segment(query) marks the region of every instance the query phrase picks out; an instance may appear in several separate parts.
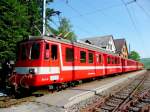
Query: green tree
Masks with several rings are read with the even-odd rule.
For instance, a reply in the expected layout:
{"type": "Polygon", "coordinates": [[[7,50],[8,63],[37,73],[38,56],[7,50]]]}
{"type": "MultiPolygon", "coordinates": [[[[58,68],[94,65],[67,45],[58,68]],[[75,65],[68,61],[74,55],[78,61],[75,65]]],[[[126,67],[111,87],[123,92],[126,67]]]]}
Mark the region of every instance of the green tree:
{"type": "Polygon", "coordinates": [[[72,25],[71,25],[69,20],[65,18],[62,18],[60,21],[60,27],[59,25],[57,34],[62,36],[63,38],[74,41],[75,39],[76,41],[76,36],[74,32],[72,30],[72,25]]]}
{"type": "MultiPolygon", "coordinates": [[[[28,18],[29,22],[28,27],[28,33],[29,31],[31,36],[32,35],[33,37],[33,35],[37,36],[35,35],[40,35],[39,30],[42,31],[42,12],[43,4],[43,0],[21,0],[21,3],[26,6],[27,6],[28,18]]],[[[46,10],[46,23],[47,27],[49,25],[48,22],[51,21],[51,18],[53,11],[54,13],[54,9],[52,9],[48,7],[46,10]]],[[[47,0],[46,2],[48,6],[52,1],[53,3],[53,0],[52,0],[47,0]]]]}
{"type": "MultiPolygon", "coordinates": [[[[13,61],[16,57],[15,55],[16,50],[16,46],[17,42],[22,40],[28,38],[29,35],[39,35],[39,31],[36,29],[42,29],[42,6],[43,0],[1,0],[0,3],[0,61],[2,60],[9,59],[13,59],[13,61]]],[[[53,9],[48,8],[47,11],[47,20],[50,20],[51,14],[52,12],[53,14],[53,9]]],[[[52,0],[47,0],[47,4],[49,4],[54,1],[52,0]]]]}
{"type": "Polygon", "coordinates": [[[29,34],[27,30],[27,24],[29,24],[27,13],[26,6],[22,5],[18,0],[1,0],[0,3],[0,60],[7,59],[7,58],[11,59],[15,59],[16,43],[19,41],[23,39],[23,38],[28,36],[29,34]]]}
{"type": "Polygon", "coordinates": [[[129,59],[132,59],[138,61],[140,60],[140,56],[138,52],[134,51],[130,51],[132,52],[129,54],[129,59]]]}

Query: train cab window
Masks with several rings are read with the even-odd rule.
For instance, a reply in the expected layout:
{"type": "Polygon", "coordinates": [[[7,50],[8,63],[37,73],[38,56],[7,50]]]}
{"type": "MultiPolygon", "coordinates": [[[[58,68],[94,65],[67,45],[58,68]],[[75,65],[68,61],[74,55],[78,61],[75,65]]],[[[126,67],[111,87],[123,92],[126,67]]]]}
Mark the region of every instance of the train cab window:
{"type": "Polygon", "coordinates": [[[26,60],[27,57],[27,53],[25,45],[22,45],[21,50],[21,60],[26,60]]]}
{"type": "Polygon", "coordinates": [[[52,60],[56,60],[58,56],[58,49],[57,45],[52,45],[51,48],[51,56],[52,60]]]}
{"type": "Polygon", "coordinates": [[[109,65],[111,61],[111,59],[108,55],[107,62],[109,65]]]}
{"type": "Polygon", "coordinates": [[[88,59],[89,63],[93,63],[93,53],[89,53],[89,61],[88,59]]]}
{"type": "Polygon", "coordinates": [[[82,63],[86,63],[86,52],[84,51],[80,51],[80,62],[82,63]]]}
{"type": "Polygon", "coordinates": [[[31,57],[30,57],[32,60],[37,59],[39,59],[40,53],[40,44],[38,43],[33,43],[31,49],[31,57]]]}
{"type": "Polygon", "coordinates": [[[50,50],[49,52],[50,48],[49,47],[49,43],[46,43],[45,46],[45,54],[44,58],[47,59],[51,58],[50,57],[50,50]]]}
{"type": "Polygon", "coordinates": [[[66,62],[73,62],[74,60],[74,50],[71,48],[66,48],[66,62]]]}

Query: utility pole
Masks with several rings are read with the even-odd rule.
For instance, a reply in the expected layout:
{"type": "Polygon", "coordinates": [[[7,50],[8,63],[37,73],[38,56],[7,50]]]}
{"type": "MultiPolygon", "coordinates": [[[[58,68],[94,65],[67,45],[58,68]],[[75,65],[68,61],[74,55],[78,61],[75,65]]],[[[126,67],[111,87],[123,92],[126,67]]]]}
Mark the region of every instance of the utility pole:
{"type": "Polygon", "coordinates": [[[131,47],[129,42],[129,55],[131,51],[131,47]]]}
{"type": "Polygon", "coordinates": [[[42,12],[43,19],[42,32],[42,36],[45,36],[45,25],[46,21],[45,23],[46,15],[46,0],[43,0],[43,9],[42,7],[43,13],[42,12]]]}

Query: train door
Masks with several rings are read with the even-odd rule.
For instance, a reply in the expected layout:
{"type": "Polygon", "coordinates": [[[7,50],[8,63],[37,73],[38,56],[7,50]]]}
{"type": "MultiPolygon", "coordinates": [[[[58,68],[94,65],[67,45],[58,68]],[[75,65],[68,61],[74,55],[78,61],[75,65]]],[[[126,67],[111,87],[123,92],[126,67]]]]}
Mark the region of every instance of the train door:
{"type": "Polygon", "coordinates": [[[122,59],[121,57],[122,67],[122,72],[125,72],[125,59],[122,59]]]}
{"type": "Polygon", "coordinates": [[[96,76],[103,76],[105,71],[104,68],[104,58],[102,53],[98,53],[97,52],[95,61],[96,71],[96,76]]]}
{"type": "Polygon", "coordinates": [[[88,53],[87,58],[88,56],[87,64],[89,67],[89,69],[87,69],[88,73],[87,76],[88,74],[87,78],[94,77],[95,77],[96,73],[95,63],[96,64],[95,60],[96,62],[95,58],[96,60],[95,53],[96,52],[88,50],[88,53]]]}
{"type": "Polygon", "coordinates": [[[107,65],[108,67],[107,62],[107,54],[104,54],[104,63],[103,61],[104,65],[104,74],[107,75],[107,65]]]}
{"type": "Polygon", "coordinates": [[[63,68],[61,73],[61,77],[62,77],[61,81],[67,82],[68,81],[74,80],[74,70],[75,72],[74,68],[75,70],[74,65],[75,55],[74,51],[75,51],[73,46],[67,45],[62,45],[61,48],[62,46],[62,51],[63,51],[61,55],[62,57],[62,68],[63,68]]]}
{"type": "Polygon", "coordinates": [[[50,69],[51,73],[50,78],[51,81],[56,81],[56,82],[60,80],[60,57],[59,59],[60,56],[59,51],[60,53],[59,49],[59,45],[57,44],[51,43],[50,46],[50,69]]]}

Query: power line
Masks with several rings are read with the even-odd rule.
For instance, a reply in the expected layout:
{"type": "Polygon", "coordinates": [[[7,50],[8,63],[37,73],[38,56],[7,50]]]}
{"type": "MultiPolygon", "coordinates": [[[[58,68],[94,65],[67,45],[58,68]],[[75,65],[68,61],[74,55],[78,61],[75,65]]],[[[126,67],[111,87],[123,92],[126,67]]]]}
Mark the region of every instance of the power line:
{"type": "Polygon", "coordinates": [[[148,15],[146,16],[150,18],[150,14],[137,2],[135,2],[140,9],[146,14],[144,15],[148,15]]]}
{"type": "MultiPolygon", "coordinates": [[[[109,16],[102,12],[111,8],[112,8],[120,6],[122,6],[122,4],[117,4],[113,5],[103,8],[98,9],[94,11],[88,12],[84,14],[82,14],[76,9],[67,3],[66,3],[69,8],[70,8],[80,16],[84,21],[85,22],[85,18],[82,18],[86,15],[90,15],[94,13],[99,13],[100,12],[103,16],[107,17],[109,16]]],[[[91,23],[91,21],[88,21],[86,18],[86,22],[87,20],[88,24],[92,24],[91,25],[98,28],[97,25],[91,23]]],[[[114,20],[115,21],[110,21],[113,23],[118,25],[119,24],[120,24],[118,21],[114,20]]],[[[92,9],[96,7],[91,5],[93,4],[87,4],[87,6],[92,6],[93,8],[92,9]]],[[[87,2],[87,1],[86,0],[86,2],[87,2]]],[[[84,4],[85,4],[85,3],[84,2],[84,4]]],[[[96,30],[97,30],[97,29],[96,28],[96,30]]]]}
{"type": "Polygon", "coordinates": [[[129,16],[131,22],[137,34],[140,34],[133,19],[131,14],[130,11],[127,6],[128,4],[125,3],[124,0],[121,0],[124,5],[129,16]]]}
{"type": "MultiPolygon", "coordinates": [[[[112,5],[107,7],[101,8],[91,11],[90,11],[86,13],[81,15],[82,16],[90,15],[94,13],[99,13],[101,11],[107,10],[112,8],[122,6],[122,4],[114,4],[116,5],[112,5]]],[[[88,7],[92,5],[93,4],[88,4],[88,7]]],[[[94,5],[92,9],[96,7],[94,5]]],[[[77,10],[73,8],[73,10],[76,10],[77,12],[77,10]]],[[[68,4],[68,2],[65,3],[68,4]]],[[[79,1],[82,2],[84,1],[79,1]]],[[[87,2],[87,1],[86,0],[86,2],[87,2]]],[[[85,4],[85,3],[84,2],[84,4],[85,4]]],[[[79,12],[79,11],[78,10],[78,12],[79,12]]]]}
{"type": "Polygon", "coordinates": [[[125,4],[127,5],[132,3],[136,3],[136,5],[146,14],[144,15],[148,15],[146,16],[150,18],[150,14],[136,1],[138,0],[133,0],[125,4]]]}
{"type": "MultiPolygon", "coordinates": [[[[122,4],[115,4],[115,5],[112,5],[108,7],[102,8],[101,9],[97,9],[95,12],[95,13],[101,13],[103,16],[105,16],[106,18],[112,18],[110,16],[104,13],[103,11],[110,9],[110,8],[113,8],[117,6],[122,6],[122,4]]],[[[92,6],[92,9],[96,7],[92,4],[91,3],[87,2],[87,0],[86,0],[86,2],[83,3],[86,4],[89,7],[89,6],[92,6]]],[[[118,22],[117,20],[113,20],[113,21],[111,21],[111,23],[114,23],[116,25],[120,24],[120,22],[118,22]]],[[[90,13],[94,13],[94,11],[90,13]]],[[[122,33],[124,33],[123,31],[122,33]]],[[[87,13],[88,16],[88,13],[87,13]]],[[[89,14],[91,14],[89,13],[89,14]]],[[[109,21],[110,22],[110,21],[109,21]]]]}
{"type": "MultiPolygon", "coordinates": [[[[74,26],[76,27],[82,31],[83,32],[87,34],[89,34],[91,33],[87,30],[76,25],[74,26]]],[[[62,18],[60,15],[60,19],[62,18]]],[[[58,21],[60,22],[60,20],[58,21]]]]}
{"type": "MultiPolygon", "coordinates": [[[[65,6],[67,3],[68,8],[69,7],[81,17],[82,17],[82,16],[79,11],[74,8],[68,4],[70,2],[67,0],[65,0],[65,6]]],[[[83,32],[87,34],[89,34],[91,33],[87,30],[77,26],[75,26],[83,32]]],[[[57,28],[58,26],[54,21],[51,21],[57,28]]],[[[60,20],[62,17],[61,18],[59,14],[59,22],[60,24],[60,20]]],[[[90,22],[92,21],[88,21],[88,24],[92,23],[90,22]]],[[[85,19],[83,19],[84,21],[85,23],[85,19]]],[[[61,14],[62,16],[62,13],[61,14]]],[[[87,20],[86,19],[86,21],[87,21],[87,20]]]]}
{"type": "MultiPolygon", "coordinates": [[[[69,7],[73,10],[81,17],[82,17],[82,20],[85,15],[90,15],[94,13],[100,13],[104,16],[109,18],[111,17],[107,17],[109,16],[104,13],[102,12],[111,8],[112,8],[120,6],[122,6],[122,4],[117,4],[113,5],[103,8],[98,9],[94,11],[88,12],[84,14],[82,14],[77,10],[68,4],[66,4],[70,6],[69,7]]],[[[117,25],[121,23],[115,20],[114,20],[110,22],[114,23],[116,25],[117,23],[117,25]]],[[[87,4],[88,8],[90,6],[94,7],[92,9],[96,7],[90,3],[91,4],[88,4],[84,2],[84,4],[87,4]]],[[[87,18],[86,20],[87,22],[91,24],[90,22],[92,21],[87,21],[87,18]]],[[[96,25],[92,24],[94,25],[91,25],[95,27],[96,25]]],[[[82,0],[82,2],[83,2],[83,1],[82,0]]],[[[87,2],[87,1],[86,0],[86,2],[87,2]]],[[[85,20],[85,19],[84,18],[84,20],[85,20]]],[[[134,26],[135,26],[135,25],[134,24],[134,26]]],[[[98,28],[99,27],[97,27],[97,28],[98,28]]],[[[135,27],[135,29],[136,29],[136,28],[135,27]]],[[[123,33],[123,32],[122,31],[122,33],[123,33]]]]}
{"type": "Polygon", "coordinates": [[[130,19],[135,30],[137,34],[137,37],[141,40],[143,44],[139,44],[142,46],[143,49],[144,42],[142,38],[141,37],[140,39],[141,35],[137,27],[136,26],[136,25],[133,19],[129,9],[128,9],[127,5],[132,3],[135,2],[137,1],[135,0],[133,0],[133,2],[132,1],[127,3],[124,2],[124,0],[121,0],[125,7],[130,19]],[[140,34],[140,38],[139,36],[140,34]]]}
{"type": "Polygon", "coordinates": [[[89,21],[89,20],[84,18],[82,14],[76,9],[70,5],[68,4],[66,4],[68,7],[78,14],[81,19],[85,22],[86,20],[86,23],[91,24],[89,25],[93,26],[94,29],[96,26],[96,30],[98,30],[100,28],[102,30],[100,27],[95,24],[91,23],[93,21],[89,21]]]}
{"type": "Polygon", "coordinates": [[[75,26],[82,31],[87,34],[90,34],[90,32],[78,26],[75,26]]]}
{"type": "MultiPolygon", "coordinates": [[[[75,26],[83,32],[87,34],[90,34],[90,32],[80,27],[77,26],[75,26]]],[[[57,25],[55,21],[49,21],[52,22],[58,29],[59,25],[57,25]]],[[[63,17],[59,15],[59,16],[58,20],[59,18],[58,22],[60,23],[60,22],[62,18],[63,17]]]]}
{"type": "MultiPolygon", "coordinates": [[[[97,9],[93,11],[88,12],[82,15],[82,16],[86,15],[90,15],[94,13],[98,13],[103,11],[108,10],[112,8],[121,6],[121,4],[117,4],[115,5],[110,6],[103,8],[97,9]]],[[[92,7],[96,8],[93,6],[92,6],[92,7]]],[[[86,0],[86,2],[87,2],[87,1],[86,0]]],[[[89,7],[89,4],[88,5],[89,7]]],[[[91,5],[91,4],[90,3],[90,5],[91,5]]]]}
{"type": "Polygon", "coordinates": [[[58,29],[59,26],[55,23],[57,22],[51,21],[58,29]]]}

